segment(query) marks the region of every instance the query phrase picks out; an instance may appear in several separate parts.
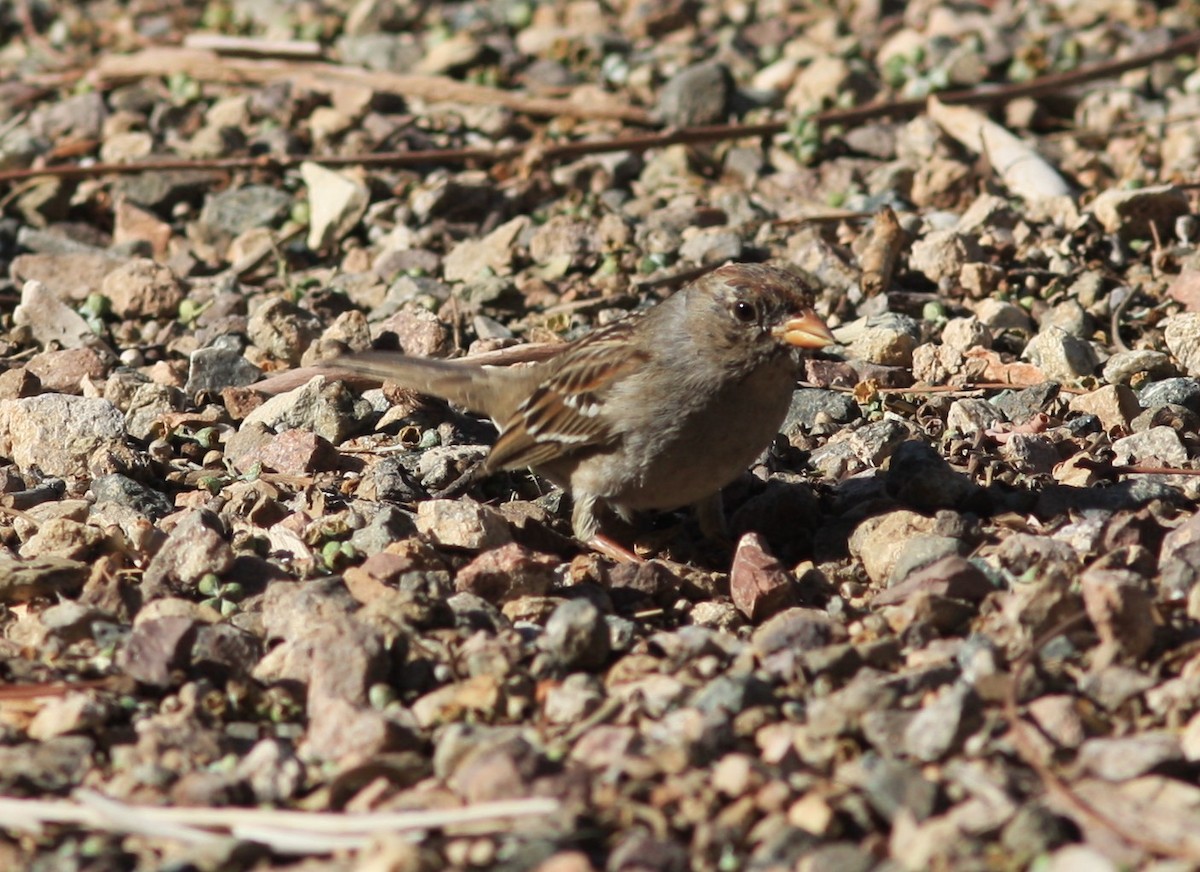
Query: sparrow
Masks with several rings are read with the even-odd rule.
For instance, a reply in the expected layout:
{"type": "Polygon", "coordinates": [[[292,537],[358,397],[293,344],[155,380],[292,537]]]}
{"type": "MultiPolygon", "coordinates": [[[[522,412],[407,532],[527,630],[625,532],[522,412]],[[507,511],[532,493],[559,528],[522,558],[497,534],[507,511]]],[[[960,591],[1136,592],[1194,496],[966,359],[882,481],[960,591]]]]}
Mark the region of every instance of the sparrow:
{"type": "Polygon", "coordinates": [[[325,367],[407,387],[491,418],[500,432],[484,463],[484,473],[527,467],[572,494],[572,529],[577,540],[611,553],[613,541],[601,535],[601,518],[606,509],[629,521],[633,512],[695,506],[702,530],[709,535],[723,531],[720,491],[750,465],[772,441],[787,413],[796,380],[798,362],[792,349],[815,350],[835,341],[826,324],[815,312],[812,287],[792,272],[762,264],[729,264],[708,273],[656,305],[624,317],[565,345],[557,355],[534,364],[487,368],[464,360],[421,359],[383,351],[370,351],[323,362],[325,367]]]}

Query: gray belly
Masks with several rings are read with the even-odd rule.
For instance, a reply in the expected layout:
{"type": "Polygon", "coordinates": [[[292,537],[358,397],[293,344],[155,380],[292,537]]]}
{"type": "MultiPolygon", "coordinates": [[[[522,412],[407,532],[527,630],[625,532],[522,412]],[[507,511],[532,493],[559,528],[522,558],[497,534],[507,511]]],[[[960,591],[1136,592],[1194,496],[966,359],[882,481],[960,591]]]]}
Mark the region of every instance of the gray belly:
{"type": "Polygon", "coordinates": [[[571,476],[571,487],[576,491],[593,493],[613,503],[635,510],[676,508],[701,501],[720,490],[748,468],[774,438],[786,414],[794,385],[794,369],[783,361],[779,367],[769,367],[755,374],[752,379],[729,388],[719,399],[689,413],[683,421],[658,421],[658,431],[668,433],[667,438],[651,441],[629,436],[621,451],[589,458],[571,476]]]}

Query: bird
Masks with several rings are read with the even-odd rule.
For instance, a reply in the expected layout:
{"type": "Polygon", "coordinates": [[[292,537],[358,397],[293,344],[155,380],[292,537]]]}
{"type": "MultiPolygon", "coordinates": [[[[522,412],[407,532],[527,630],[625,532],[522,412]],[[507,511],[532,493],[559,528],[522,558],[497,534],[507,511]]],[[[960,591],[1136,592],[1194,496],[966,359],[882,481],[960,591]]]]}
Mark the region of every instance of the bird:
{"type": "Polygon", "coordinates": [[[531,364],[484,368],[469,361],[417,358],[390,351],[366,351],[323,363],[331,369],[396,384],[490,418],[500,431],[484,462],[484,474],[527,467],[567,491],[573,499],[572,532],[578,540],[604,553],[629,554],[601,531],[608,510],[628,522],[636,512],[694,506],[704,534],[720,534],[725,527],[719,492],[744,471],[775,438],[788,410],[799,370],[793,349],[813,351],[836,341],[825,322],[814,310],[814,286],[790,270],[764,264],[732,263],[707,273],[659,303],[626,316],[570,342],[554,357],[531,364]]]}

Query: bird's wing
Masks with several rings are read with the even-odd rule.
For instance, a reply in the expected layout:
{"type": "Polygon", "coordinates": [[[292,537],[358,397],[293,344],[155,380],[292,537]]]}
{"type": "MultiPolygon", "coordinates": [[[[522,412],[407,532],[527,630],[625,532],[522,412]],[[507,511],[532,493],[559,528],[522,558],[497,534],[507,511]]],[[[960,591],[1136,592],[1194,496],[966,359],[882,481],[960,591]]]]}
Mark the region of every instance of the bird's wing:
{"type": "Polygon", "coordinates": [[[509,469],[536,466],[579,451],[612,444],[616,436],[604,411],[604,394],[609,386],[650,359],[650,353],[632,349],[628,343],[629,320],[623,320],[582,339],[558,357],[554,371],[539,384],[508,419],[500,422],[501,434],[488,456],[487,464],[490,469],[509,469]]]}

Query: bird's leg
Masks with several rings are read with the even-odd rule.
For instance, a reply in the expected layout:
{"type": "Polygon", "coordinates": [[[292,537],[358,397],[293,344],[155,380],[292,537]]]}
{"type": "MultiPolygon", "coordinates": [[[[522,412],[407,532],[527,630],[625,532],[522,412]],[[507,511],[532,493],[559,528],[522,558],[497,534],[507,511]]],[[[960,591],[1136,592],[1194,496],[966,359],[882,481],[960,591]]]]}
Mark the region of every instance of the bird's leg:
{"type": "Polygon", "coordinates": [[[617,561],[639,563],[644,562],[640,557],[608,536],[600,532],[600,524],[598,515],[599,498],[592,494],[578,493],[574,495],[574,504],[572,512],[572,526],[575,537],[593,551],[617,561]]]}
{"type": "Polygon", "coordinates": [[[587,547],[599,554],[620,563],[629,563],[640,564],[646,562],[643,558],[606,535],[598,533],[586,541],[587,547]]]}
{"type": "Polygon", "coordinates": [[[721,492],[719,491],[693,504],[693,511],[701,532],[706,539],[721,542],[730,542],[729,531],[725,516],[721,492]]]}

